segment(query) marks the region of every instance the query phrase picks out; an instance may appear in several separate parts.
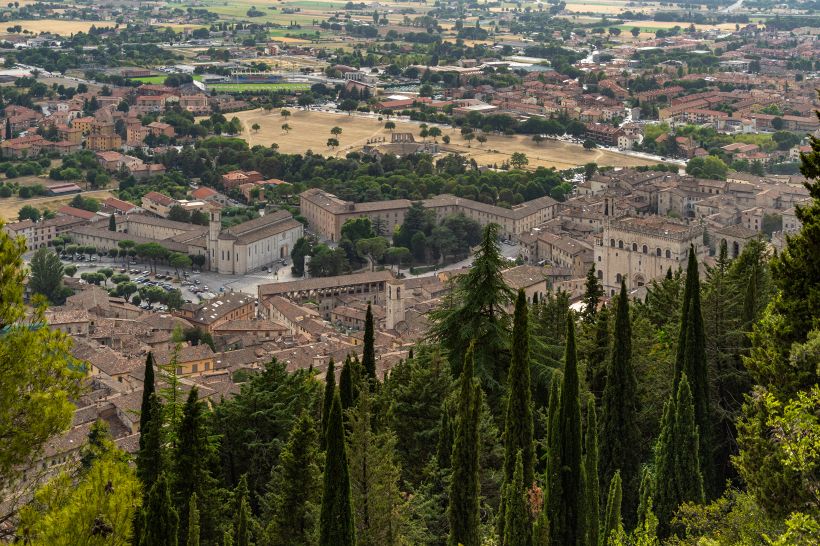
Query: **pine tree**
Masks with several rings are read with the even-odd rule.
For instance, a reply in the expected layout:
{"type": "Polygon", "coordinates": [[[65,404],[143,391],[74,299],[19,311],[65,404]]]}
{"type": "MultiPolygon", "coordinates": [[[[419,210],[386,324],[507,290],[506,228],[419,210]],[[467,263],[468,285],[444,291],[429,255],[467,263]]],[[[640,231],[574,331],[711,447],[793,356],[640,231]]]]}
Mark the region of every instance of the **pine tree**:
{"type": "Polygon", "coordinates": [[[586,276],[585,291],[582,299],[584,306],[582,313],[583,320],[588,323],[595,322],[598,309],[597,308],[600,301],[604,294],[603,288],[600,283],[596,275],[596,269],[594,263],[588,271],[586,276]]]}
{"type": "Polygon", "coordinates": [[[184,407],[178,434],[178,444],[173,456],[174,466],[173,495],[180,522],[180,540],[184,538],[188,523],[188,505],[192,496],[196,494],[199,505],[198,524],[202,529],[203,537],[213,537],[216,532],[216,497],[217,483],[210,470],[216,465],[216,454],[214,445],[210,442],[210,434],[204,404],[198,399],[198,390],[195,386],[190,391],[184,407]]]}
{"type": "Polygon", "coordinates": [[[345,443],[341,404],[338,393],[334,393],[326,431],[326,453],[323,483],[323,490],[320,520],[320,544],[330,546],[352,546],[356,544],[355,530],[351,506],[350,483],[349,471],[345,443]]]}
{"type": "Polygon", "coordinates": [[[291,430],[286,444],[268,486],[264,502],[266,509],[266,518],[270,523],[267,530],[268,542],[276,546],[294,546],[311,544],[313,537],[313,532],[321,499],[321,489],[318,444],[318,435],[314,420],[307,411],[303,411],[291,430]]]}
{"type": "Polygon", "coordinates": [[[684,502],[702,503],[704,499],[703,483],[699,460],[699,436],[694,414],[694,405],[687,377],[684,372],[679,380],[678,388],[674,396],[667,404],[664,410],[662,429],[656,446],[654,502],[659,523],[659,534],[663,539],[671,533],[670,523],[675,511],[684,502]]]}
{"type": "Polygon", "coordinates": [[[632,528],[637,504],[637,492],[639,476],[640,454],[640,433],[637,423],[638,418],[637,403],[637,381],[632,361],[632,335],[629,311],[629,303],[624,281],[622,283],[615,313],[614,340],[611,357],[609,363],[603,397],[603,410],[600,444],[601,478],[603,484],[608,484],[616,472],[620,471],[623,487],[623,504],[628,526],[632,528]]]}
{"type": "Polygon", "coordinates": [[[140,546],[178,546],[178,532],[179,518],[171,500],[169,480],[168,476],[162,471],[149,492],[146,505],[142,509],[143,516],[141,541],[140,546]]]}
{"type": "Polygon", "coordinates": [[[590,546],[597,544],[600,525],[600,489],[598,471],[598,442],[597,438],[598,432],[597,417],[595,407],[594,396],[589,395],[587,399],[587,410],[585,432],[585,445],[584,464],[585,480],[586,522],[585,526],[587,531],[586,544],[590,546]]]}
{"type": "Polygon", "coordinates": [[[332,356],[329,361],[325,378],[325,387],[323,399],[321,429],[320,433],[321,447],[323,451],[326,446],[326,432],[329,421],[329,417],[336,391],[335,366],[332,356]]]}
{"type": "Polygon", "coordinates": [[[146,494],[150,491],[163,469],[162,437],[163,419],[163,411],[162,406],[156,394],[151,394],[148,400],[149,409],[148,413],[150,417],[147,423],[147,432],[141,435],[141,446],[136,459],[137,475],[141,482],[146,494]]]}
{"type": "Polygon", "coordinates": [[[150,425],[151,416],[150,413],[151,409],[150,402],[151,397],[155,392],[154,367],[154,361],[152,352],[149,352],[146,360],[144,374],[143,392],[140,415],[140,440],[139,445],[141,450],[150,425]]]}
{"type": "Polygon", "coordinates": [[[481,388],[473,376],[474,370],[473,348],[472,344],[465,355],[460,381],[456,429],[452,457],[452,479],[450,489],[448,512],[450,527],[448,546],[480,546],[479,528],[480,523],[479,508],[480,483],[479,478],[479,449],[480,443],[479,424],[481,409],[481,388]]]}
{"type": "Polygon", "coordinates": [[[505,485],[505,496],[506,500],[504,517],[505,521],[502,546],[526,546],[532,544],[532,526],[530,519],[527,491],[528,487],[523,477],[522,449],[516,455],[512,480],[505,485]]]}
{"type": "MultiPolygon", "coordinates": [[[[516,458],[520,456],[522,461],[522,478],[527,490],[534,481],[534,454],[532,400],[530,378],[528,310],[525,292],[521,289],[518,293],[514,314],[512,355],[507,382],[507,403],[504,438],[504,487],[512,481],[516,458]]],[[[499,516],[498,535],[502,537],[506,536],[504,529],[507,520],[499,516]]],[[[505,514],[506,495],[503,494],[498,514],[505,514]]],[[[520,495],[522,491],[511,491],[514,496],[520,495]]]]}
{"type": "Polygon", "coordinates": [[[199,546],[200,540],[199,511],[197,507],[197,497],[195,492],[191,496],[188,507],[188,515],[187,546],[199,546]]]}
{"type": "Polygon", "coordinates": [[[366,315],[364,334],[362,362],[366,376],[371,386],[375,386],[377,381],[375,350],[374,327],[373,316],[370,303],[368,303],[366,315]]]}
{"type": "Polygon", "coordinates": [[[560,404],[557,419],[556,452],[557,456],[555,461],[549,464],[557,465],[557,481],[551,484],[549,494],[551,509],[549,520],[553,544],[575,544],[584,540],[586,533],[582,517],[585,499],[582,483],[583,464],[582,459],[581,414],[579,399],[579,386],[575,337],[575,329],[572,313],[567,317],[567,329],[564,371],[560,404]]]}
{"type": "MultiPolygon", "coordinates": [[[[690,246],[682,313],[682,319],[675,365],[673,392],[677,392],[681,376],[685,373],[689,382],[694,405],[695,419],[700,435],[700,462],[704,486],[708,493],[718,488],[719,484],[714,484],[711,432],[712,413],[710,399],[710,389],[708,367],[706,355],[704,325],[701,307],[699,273],[694,247],[690,246]]],[[[663,525],[663,519],[659,514],[659,519],[663,525]]]]}
{"type": "Polygon", "coordinates": [[[622,484],[620,476],[620,472],[616,472],[610,483],[607,501],[605,518],[599,543],[602,546],[606,546],[612,533],[618,533],[622,527],[621,507],[622,497],[622,484]]]}

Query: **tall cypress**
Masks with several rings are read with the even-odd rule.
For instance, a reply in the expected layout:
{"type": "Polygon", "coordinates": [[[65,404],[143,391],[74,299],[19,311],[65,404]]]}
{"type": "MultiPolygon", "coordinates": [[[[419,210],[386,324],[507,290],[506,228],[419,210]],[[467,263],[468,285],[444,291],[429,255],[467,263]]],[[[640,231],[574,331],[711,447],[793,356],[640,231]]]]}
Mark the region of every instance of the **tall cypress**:
{"type": "Polygon", "coordinates": [[[169,479],[165,472],[161,472],[149,492],[146,505],[142,508],[143,518],[140,546],[178,546],[178,531],[179,519],[171,499],[169,479]]]}
{"type": "Polygon", "coordinates": [[[189,524],[188,506],[192,495],[196,493],[199,504],[199,524],[205,537],[213,537],[216,532],[215,502],[218,485],[210,470],[216,466],[216,451],[210,439],[210,433],[204,403],[198,399],[198,390],[195,386],[190,391],[184,407],[177,436],[178,440],[173,456],[174,475],[173,486],[173,495],[180,522],[180,539],[183,540],[189,524]]]}
{"type": "Polygon", "coordinates": [[[150,491],[163,469],[162,442],[163,408],[156,393],[150,395],[148,402],[148,411],[149,419],[147,425],[147,431],[140,439],[141,446],[136,458],[136,468],[137,476],[141,481],[145,495],[150,491]]]}
{"type": "Polygon", "coordinates": [[[675,511],[683,502],[704,502],[703,483],[699,460],[699,434],[695,420],[693,399],[685,372],[679,380],[677,391],[665,406],[661,431],[656,448],[654,496],[655,512],[659,521],[658,532],[663,539],[671,533],[670,523],[675,511]]]}
{"type": "MultiPolygon", "coordinates": [[[[243,490],[240,486],[241,494],[237,500],[238,508],[236,515],[236,534],[234,543],[238,546],[250,546],[250,509],[248,497],[247,483],[243,490]]],[[[242,479],[247,479],[244,475],[242,479]]]]}
{"type": "Polygon", "coordinates": [[[199,513],[197,505],[197,497],[195,492],[191,496],[188,507],[188,525],[186,546],[200,546],[200,536],[199,513]]]}
{"type": "Polygon", "coordinates": [[[643,468],[641,482],[639,492],[639,501],[637,513],[637,523],[636,528],[639,529],[644,527],[650,512],[654,514],[653,503],[653,478],[648,466],[643,468]]]}
{"type": "Polygon", "coordinates": [[[622,525],[622,483],[620,474],[617,470],[610,483],[607,501],[605,518],[599,542],[600,546],[606,546],[613,531],[618,531],[622,525]]]}
{"type": "Polygon", "coordinates": [[[610,312],[607,306],[603,306],[596,314],[594,326],[594,347],[589,355],[586,370],[586,376],[588,388],[595,395],[595,404],[600,404],[602,401],[611,353],[610,342],[610,312]]]}
{"type": "Polygon", "coordinates": [[[479,509],[480,484],[479,477],[479,450],[480,442],[479,425],[481,409],[481,388],[474,376],[473,346],[471,345],[465,357],[461,375],[455,438],[451,460],[452,468],[452,478],[449,497],[448,516],[450,527],[448,546],[478,546],[480,542],[479,528],[480,524],[479,509]]]}
{"type": "Polygon", "coordinates": [[[527,485],[523,477],[522,449],[516,455],[512,480],[506,484],[505,489],[506,504],[503,516],[505,520],[502,546],[524,546],[532,544],[532,527],[528,504],[527,485]]]}
{"type": "Polygon", "coordinates": [[[358,364],[348,355],[343,364],[339,379],[339,386],[340,400],[342,405],[342,409],[345,410],[354,406],[356,399],[356,392],[358,388],[359,375],[358,364]]]}
{"type": "Polygon", "coordinates": [[[328,546],[352,546],[356,543],[354,522],[352,514],[349,471],[345,443],[341,404],[339,394],[335,393],[332,400],[326,433],[326,452],[323,482],[323,490],[320,519],[320,544],[328,546]]]}
{"type": "Polygon", "coordinates": [[[584,541],[585,531],[583,517],[585,497],[582,487],[583,476],[581,422],[581,413],[579,399],[579,385],[575,336],[575,328],[572,313],[567,316],[567,327],[564,374],[561,390],[561,398],[557,421],[557,456],[554,462],[558,466],[557,481],[551,488],[549,493],[552,510],[550,517],[550,532],[553,544],[572,545],[584,541]]]}
{"type": "Polygon", "coordinates": [[[329,417],[336,391],[335,366],[333,358],[331,357],[328,364],[325,379],[325,387],[323,399],[322,414],[320,437],[321,448],[324,450],[326,446],[326,432],[329,421],[329,417]]]}
{"type": "MultiPolygon", "coordinates": [[[[504,437],[505,448],[503,486],[512,482],[517,456],[521,456],[524,489],[530,488],[534,480],[534,465],[533,422],[529,354],[528,306],[525,293],[522,288],[518,293],[514,314],[512,341],[512,356],[507,379],[507,404],[504,437]]],[[[504,538],[505,517],[499,517],[498,536],[504,538]]],[[[507,500],[506,489],[502,489],[505,493],[502,497],[498,514],[504,514],[507,500]]],[[[519,496],[522,491],[512,491],[512,495],[519,496]]]]}
{"type": "Polygon", "coordinates": [[[706,358],[704,324],[701,307],[699,272],[694,247],[690,246],[678,347],[676,357],[673,387],[673,393],[677,392],[681,376],[685,373],[688,379],[693,401],[695,419],[700,435],[700,463],[705,487],[707,494],[715,489],[718,484],[713,484],[713,458],[711,438],[711,411],[708,363],[706,358]]]}
{"type": "Polygon", "coordinates": [[[600,444],[601,478],[605,488],[616,472],[620,471],[623,488],[623,502],[627,525],[631,528],[634,524],[640,466],[640,433],[637,423],[638,416],[637,403],[637,381],[632,361],[631,330],[628,298],[624,281],[622,282],[616,309],[612,352],[609,363],[603,397],[603,411],[600,444]]]}
{"type": "Polygon", "coordinates": [[[373,386],[377,382],[376,368],[375,350],[374,327],[374,323],[372,311],[370,303],[368,304],[366,315],[364,334],[362,361],[366,375],[373,386]]]}
{"type": "Polygon", "coordinates": [[[151,418],[150,413],[150,401],[151,395],[155,393],[154,364],[153,353],[149,352],[145,362],[144,376],[143,391],[140,416],[140,433],[141,431],[139,446],[141,450],[144,444],[144,439],[147,433],[151,418]]]}
{"type": "Polygon", "coordinates": [[[587,272],[585,286],[585,291],[582,300],[584,304],[584,308],[581,314],[585,322],[594,323],[598,311],[597,307],[604,294],[604,291],[596,275],[596,269],[594,263],[587,272]]]}
{"type": "Polygon", "coordinates": [[[109,231],[116,232],[116,218],[114,214],[112,213],[109,217],[109,222],[108,227],[109,231]]]}
{"type": "Polygon", "coordinates": [[[587,409],[585,433],[585,447],[584,460],[586,508],[585,512],[587,537],[585,542],[589,546],[597,544],[600,524],[600,489],[598,471],[598,427],[594,396],[590,394],[587,400],[587,409]]]}

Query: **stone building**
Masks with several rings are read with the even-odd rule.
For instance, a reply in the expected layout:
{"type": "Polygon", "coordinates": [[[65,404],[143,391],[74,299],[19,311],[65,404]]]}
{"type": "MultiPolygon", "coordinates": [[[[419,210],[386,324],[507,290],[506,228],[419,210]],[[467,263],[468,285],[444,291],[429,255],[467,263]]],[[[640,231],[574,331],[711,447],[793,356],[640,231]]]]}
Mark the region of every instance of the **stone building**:
{"type": "Polygon", "coordinates": [[[704,228],[699,225],[691,225],[676,223],[659,216],[649,217],[629,217],[609,220],[606,225],[594,249],[595,261],[598,276],[607,294],[614,295],[620,288],[621,280],[625,279],[628,290],[639,287],[655,279],[662,278],[670,267],[673,271],[686,267],[690,245],[693,245],[699,261],[703,259],[709,251],[704,241],[704,228]]]}

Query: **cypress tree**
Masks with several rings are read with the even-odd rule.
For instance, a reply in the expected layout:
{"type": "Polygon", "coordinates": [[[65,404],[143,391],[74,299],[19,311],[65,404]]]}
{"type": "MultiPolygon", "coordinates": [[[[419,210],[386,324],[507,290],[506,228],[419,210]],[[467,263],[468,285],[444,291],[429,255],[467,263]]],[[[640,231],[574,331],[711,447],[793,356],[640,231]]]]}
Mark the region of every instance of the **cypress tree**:
{"type": "Polygon", "coordinates": [[[320,433],[321,447],[324,450],[326,446],[326,432],[329,421],[329,416],[332,406],[334,397],[336,393],[335,364],[332,356],[329,361],[325,378],[325,387],[323,399],[321,429],[320,433]]]}
{"type": "Polygon", "coordinates": [[[653,513],[653,480],[652,475],[648,467],[644,467],[639,492],[639,503],[637,513],[637,522],[636,529],[644,528],[650,513],[653,513]]]}
{"type": "Polygon", "coordinates": [[[178,443],[173,455],[174,463],[173,495],[180,522],[180,540],[184,539],[189,517],[188,506],[192,495],[196,494],[199,505],[199,524],[205,537],[212,537],[216,531],[215,510],[214,506],[217,487],[216,481],[210,472],[216,463],[216,453],[210,437],[204,405],[198,398],[198,390],[195,386],[190,391],[184,407],[178,433],[178,443]]]}
{"type": "Polygon", "coordinates": [[[108,227],[109,231],[116,232],[116,218],[114,214],[112,213],[109,217],[109,222],[108,227]]]}
{"type": "Polygon", "coordinates": [[[360,365],[357,359],[355,360],[348,355],[344,362],[339,379],[339,387],[340,399],[343,411],[355,406],[360,380],[360,365]]]}
{"type": "Polygon", "coordinates": [[[320,520],[320,544],[328,546],[352,546],[356,543],[354,523],[352,514],[348,462],[346,453],[341,403],[337,392],[333,397],[326,433],[326,453],[323,483],[323,490],[320,520]]]}
{"type": "Polygon", "coordinates": [[[581,423],[581,415],[579,399],[579,386],[574,322],[571,313],[567,318],[567,326],[565,362],[560,404],[557,421],[557,456],[554,463],[558,465],[556,487],[552,487],[549,494],[552,507],[550,518],[550,529],[554,544],[573,545],[583,541],[586,534],[582,517],[585,499],[582,484],[583,477],[581,423]]]}
{"type": "Polygon", "coordinates": [[[267,509],[266,518],[270,522],[269,535],[288,539],[276,544],[310,544],[311,540],[315,514],[318,510],[321,492],[318,444],[318,435],[314,421],[307,410],[304,410],[290,431],[288,440],[280,456],[280,463],[275,469],[269,484],[264,504],[267,509]]]}
{"type": "Polygon", "coordinates": [[[705,345],[704,323],[701,309],[700,286],[698,267],[694,247],[690,246],[682,313],[682,318],[676,357],[673,390],[676,394],[681,376],[685,373],[688,379],[694,406],[695,421],[700,434],[700,462],[704,485],[707,491],[711,491],[718,485],[713,483],[711,432],[711,420],[710,387],[705,345]]]}
{"type": "Polygon", "coordinates": [[[600,546],[606,546],[610,537],[613,532],[618,532],[622,526],[621,519],[622,485],[620,474],[617,470],[611,481],[608,494],[605,519],[604,524],[599,542],[600,546]]]}
{"type": "Polygon", "coordinates": [[[603,397],[603,411],[600,444],[601,477],[603,484],[608,484],[616,472],[620,471],[623,487],[623,503],[628,525],[633,527],[637,498],[640,459],[640,432],[637,425],[638,414],[637,407],[637,381],[632,361],[631,330],[629,311],[629,303],[624,282],[622,282],[616,309],[613,346],[608,368],[603,397]]]}
{"type": "Polygon", "coordinates": [[[147,434],[151,418],[150,411],[151,413],[150,398],[155,392],[154,365],[153,354],[149,351],[145,365],[143,391],[140,416],[140,433],[141,431],[139,446],[142,450],[144,443],[144,439],[147,434]]]}
{"type": "Polygon", "coordinates": [[[597,278],[594,263],[587,272],[585,286],[585,291],[582,299],[584,306],[582,313],[583,320],[588,323],[594,323],[598,310],[597,307],[604,294],[603,288],[597,278]]]}
{"type": "Polygon", "coordinates": [[[368,381],[375,385],[377,380],[376,369],[374,329],[374,323],[372,311],[370,303],[368,303],[364,333],[363,349],[362,362],[368,381]]]}
{"type": "Polygon", "coordinates": [[[594,394],[596,405],[602,402],[603,394],[606,383],[607,371],[610,358],[610,312],[607,306],[603,306],[595,316],[594,331],[595,345],[588,358],[588,362],[586,368],[586,377],[589,390],[594,394]]]}
{"type": "Polygon", "coordinates": [[[512,480],[505,487],[505,494],[506,500],[504,517],[505,521],[502,546],[524,546],[532,544],[532,526],[530,520],[527,491],[528,487],[523,477],[522,449],[516,455],[512,480]]]}
{"type": "Polygon", "coordinates": [[[693,399],[685,372],[679,380],[677,392],[665,405],[661,431],[656,448],[654,496],[655,511],[659,521],[658,532],[663,539],[671,533],[670,523],[675,511],[683,502],[704,502],[703,483],[699,460],[699,434],[695,420],[693,399]]]}
{"type": "Polygon", "coordinates": [[[143,514],[142,533],[140,546],[178,546],[178,532],[179,518],[171,500],[169,480],[165,472],[161,472],[149,492],[146,505],[142,509],[143,514]]]}
{"type": "MultiPolygon", "coordinates": [[[[534,480],[534,460],[532,398],[530,377],[528,311],[525,292],[520,288],[517,297],[514,314],[512,341],[512,356],[507,379],[507,403],[504,438],[505,447],[503,485],[508,484],[512,482],[517,456],[521,457],[523,471],[522,478],[525,490],[529,488],[534,480]]],[[[498,535],[502,538],[506,536],[504,532],[505,518],[499,516],[498,535]]],[[[501,498],[499,514],[505,514],[506,493],[501,498]]],[[[522,491],[513,491],[512,495],[519,496],[522,491]]]]}
{"type": "Polygon", "coordinates": [[[587,409],[585,433],[585,444],[584,465],[586,490],[585,494],[586,498],[586,529],[587,533],[586,542],[587,546],[594,546],[598,540],[600,521],[600,491],[598,471],[598,442],[597,438],[598,430],[594,396],[589,395],[587,402],[587,409]]]}
{"type": "Polygon", "coordinates": [[[11,126],[10,117],[7,117],[6,121],[5,132],[5,137],[7,140],[12,138],[13,136],[12,128],[11,126]]]}
{"type": "Polygon", "coordinates": [[[162,406],[156,394],[151,394],[148,401],[149,409],[148,413],[150,417],[147,427],[147,432],[140,439],[142,445],[137,455],[136,462],[136,469],[137,475],[143,485],[143,489],[146,494],[150,491],[163,469],[162,444],[162,436],[163,414],[162,406]]]}
{"type": "Polygon", "coordinates": [[[247,487],[246,476],[243,476],[239,486],[239,495],[237,500],[238,508],[236,515],[236,537],[234,543],[238,546],[250,546],[250,508],[248,500],[248,491],[247,487]]]}
{"type": "Polygon", "coordinates": [[[448,512],[450,527],[448,546],[480,546],[479,528],[480,523],[479,508],[480,483],[479,478],[479,450],[480,444],[479,425],[481,410],[481,388],[473,376],[474,372],[473,345],[471,345],[465,356],[460,381],[459,403],[452,457],[452,479],[450,489],[448,512]]]}
{"type": "Polygon", "coordinates": [[[449,469],[451,466],[451,461],[454,439],[454,427],[450,413],[450,404],[445,400],[442,405],[436,454],[436,461],[439,469],[449,469]]]}
{"type": "Polygon", "coordinates": [[[186,546],[199,546],[200,540],[199,511],[197,507],[197,498],[196,493],[193,493],[190,498],[188,510],[188,526],[186,546]]]}

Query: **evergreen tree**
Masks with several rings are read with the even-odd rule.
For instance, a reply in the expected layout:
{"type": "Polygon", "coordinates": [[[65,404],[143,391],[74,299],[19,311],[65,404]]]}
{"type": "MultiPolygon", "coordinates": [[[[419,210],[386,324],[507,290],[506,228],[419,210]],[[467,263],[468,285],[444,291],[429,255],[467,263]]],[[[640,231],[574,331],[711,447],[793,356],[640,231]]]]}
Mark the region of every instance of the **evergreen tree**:
{"type": "Polygon", "coordinates": [[[210,440],[210,433],[204,405],[198,398],[198,390],[195,386],[190,391],[184,407],[178,435],[178,444],[173,456],[174,470],[173,495],[180,522],[180,542],[184,541],[185,531],[189,526],[188,504],[193,495],[197,495],[199,525],[202,529],[202,533],[206,540],[216,536],[216,497],[217,483],[210,470],[215,466],[215,449],[210,440]]]}
{"type": "Polygon", "coordinates": [[[108,227],[109,231],[116,232],[116,218],[114,214],[109,215],[109,220],[108,227]]]}
{"type": "Polygon", "coordinates": [[[522,449],[516,455],[512,480],[506,484],[504,498],[506,499],[504,516],[505,522],[503,539],[501,545],[506,546],[526,546],[532,544],[532,525],[530,521],[530,517],[527,492],[529,487],[524,480],[523,474],[522,449]]]}
{"type": "Polygon", "coordinates": [[[663,539],[670,534],[670,523],[677,508],[684,502],[704,502],[703,483],[699,460],[699,436],[694,415],[694,405],[686,374],[682,373],[677,390],[664,409],[662,430],[656,446],[655,463],[654,503],[659,523],[658,533],[663,539]]]}
{"type": "Polygon", "coordinates": [[[375,351],[374,326],[373,316],[370,303],[368,303],[364,332],[363,349],[362,362],[366,376],[371,386],[375,385],[377,381],[375,351]]]}
{"type": "Polygon", "coordinates": [[[606,384],[607,370],[609,365],[611,348],[610,347],[610,312],[608,306],[603,306],[598,312],[595,317],[594,330],[594,347],[587,358],[586,373],[587,384],[590,391],[594,394],[596,405],[602,403],[604,389],[606,384]]]}
{"type": "Polygon", "coordinates": [[[13,138],[13,133],[11,124],[10,119],[10,117],[7,117],[6,120],[5,133],[5,137],[7,140],[13,138]]]}
{"type": "Polygon", "coordinates": [[[353,360],[349,354],[343,364],[339,379],[339,392],[343,411],[355,406],[355,391],[357,388],[358,378],[353,375],[358,375],[354,368],[353,360]]]}
{"type": "Polygon", "coordinates": [[[600,489],[598,471],[598,427],[594,396],[589,395],[587,399],[587,410],[585,432],[585,446],[584,461],[585,483],[586,489],[585,494],[586,508],[585,512],[586,518],[586,544],[590,546],[597,544],[600,525],[600,489]]]}
{"type": "Polygon", "coordinates": [[[321,491],[318,444],[318,435],[314,421],[309,412],[303,411],[291,430],[286,444],[280,456],[280,462],[272,475],[264,501],[266,520],[270,522],[266,531],[268,543],[274,546],[304,546],[314,543],[314,532],[318,518],[321,491]]]}
{"type": "Polygon", "coordinates": [[[153,354],[149,351],[145,364],[143,390],[140,415],[140,438],[139,443],[140,451],[144,446],[145,440],[148,434],[151,418],[151,396],[155,394],[154,367],[153,354]]]}
{"type": "Polygon", "coordinates": [[[322,418],[320,436],[322,451],[326,446],[326,432],[329,421],[329,417],[336,391],[335,366],[332,356],[329,361],[325,378],[325,386],[322,409],[322,418]]]}
{"type": "MultiPolygon", "coordinates": [[[[651,513],[654,518],[653,481],[653,477],[649,467],[644,467],[642,474],[641,482],[639,490],[639,501],[637,513],[637,524],[636,529],[644,528],[651,513]]],[[[655,521],[655,526],[658,524],[655,521]]]]}
{"type": "MultiPolygon", "coordinates": [[[[507,403],[504,438],[504,487],[512,481],[516,458],[520,456],[522,463],[522,478],[526,490],[534,483],[534,454],[532,400],[530,379],[528,309],[525,292],[521,288],[518,292],[514,313],[512,355],[507,382],[507,403]]],[[[507,518],[499,517],[498,536],[505,537],[504,527],[507,518]]],[[[506,496],[502,496],[499,514],[505,514],[506,496]]],[[[522,492],[514,489],[511,493],[517,497],[522,492]]]]}
{"type": "Polygon", "coordinates": [[[137,475],[143,485],[146,495],[150,491],[163,469],[162,437],[163,419],[162,407],[156,394],[151,394],[148,401],[149,410],[148,414],[150,418],[147,425],[147,432],[141,434],[140,442],[142,444],[136,458],[137,475]]]}
{"type": "Polygon", "coordinates": [[[453,289],[444,299],[443,304],[431,313],[432,327],[430,331],[431,339],[440,343],[450,360],[454,376],[459,376],[463,357],[471,344],[475,344],[475,372],[486,392],[490,407],[503,409],[501,402],[509,357],[508,349],[510,318],[506,309],[512,302],[512,291],[506,284],[501,273],[505,266],[505,260],[499,251],[499,225],[487,224],[472,266],[467,273],[455,278],[453,289]]]}
{"type": "Polygon", "coordinates": [[[609,363],[603,397],[603,420],[601,429],[600,460],[602,464],[601,477],[603,483],[608,484],[616,472],[620,471],[623,487],[623,502],[628,526],[633,526],[635,510],[637,505],[637,492],[639,476],[640,454],[640,431],[637,425],[637,381],[632,361],[632,335],[629,311],[629,303],[624,281],[622,283],[615,313],[614,339],[611,356],[609,363]]]}
{"type": "Polygon", "coordinates": [[[582,313],[583,320],[588,323],[595,323],[599,303],[604,294],[604,291],[597,277],[594,263],[588,271],[586,276],[585,291],[582,299],[584,306],[582,313]]]}
{"type": "Polygon", "coordinates": [[[440,469],[451,469],[451,460],[454,441],[455,427],[451,418],[449,405],[446,400],[442,405],[439,428],[439,435],[437,443],[436,456],[436,463],[440,469]]]}
{"type": "MultiPolygon", "coordinates": [[[[700,286],[698,267],[694,247],[690,245],[682,313],[682,317],[674,373],[673,392],[677,393],[678,384],[683,373],[688,379],[695,412],[695,420],[700,436],[700,462],[704,486],[707,493],[716,490],[720,486],[714,482],[711,436],[711,423],[712,419],[710,386],[705,347],[705,338],[703,317],[701,309],[700,286]]],[[[663,517],[658,513],[658,518],[663,526],[663,517]]]]}
{"type": "Polygon", "coordinates": [[[179,519],[171,499],[169,479],[165,472],[161,472],[149,492],[146,504],[142,507],[143,519],[141,527],[142,533],[140,541],[140,546],[178,546],[178,531],[179,519]]]}
{"type": "Polygon", "coordinates": [[[480,490],[479,473],[479,447],[480,443],[479,422],[481,410],[481,387],[473,377],[474,363],[474,346],[470,345],[467,351],[461,371],[456,429],[452,455],[452,479],[450,489],[448,512],[450,527],[448,546],[479,546],[480,542],[479,528],[480,524],[479,511],[480,490]]]}
{"type": "Polygon", "coordinates": [[[236,516],[236,533],[234,543],[238,546],[250,546],[250,508],[247,496],[247,486],[245,481],[245,486],[241,496],[239,497],[238,502],[239,507],[236,516]]]}
{"type": "Polygon", "coordinates": [[[355,530],[351,506],[350,481],[343,426],[341,403],[337,392],[333,397],[326,432],[326,451],[320,521],[320,544],[324,546],[352,546],[356,544],[355,530]]]}
{"type": "Polygon", "coordinates": [[[583,541],[586,535],[583,518],[585,498],[582,483],[583,477],[581,423],[581,413],[579,399],[579,386],[575,340],[575,329],[572,313],[567,317],[567,328],[564,375],[561,390],[560,405],[557,416],[556,449],[556,458],[549,465],[556,465],[555,480],[550,486],[549,497],[551,508],[549,517],[552,540],[553,544],[575,544],[583,541]]]}
{"type": "Polygon", "coordinates": [[[605,546],[609,543],[609,539],[613,532],[617,533],[621,530],[622,526],[621,506],[622,500],[622,484],[620,476],[620,472],[616,471],[610,483],[607,501],[605,518],[599,543],[601,546],[605,546]]]}
{"type": "Polygon", "coordinates": [[[188,515],[187,546],[199,546],[200,540],[199,511],[197,507],[197,498],[196,493],[193,493],[190,499],[188,509],[188,515]]]}

